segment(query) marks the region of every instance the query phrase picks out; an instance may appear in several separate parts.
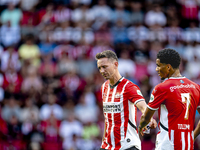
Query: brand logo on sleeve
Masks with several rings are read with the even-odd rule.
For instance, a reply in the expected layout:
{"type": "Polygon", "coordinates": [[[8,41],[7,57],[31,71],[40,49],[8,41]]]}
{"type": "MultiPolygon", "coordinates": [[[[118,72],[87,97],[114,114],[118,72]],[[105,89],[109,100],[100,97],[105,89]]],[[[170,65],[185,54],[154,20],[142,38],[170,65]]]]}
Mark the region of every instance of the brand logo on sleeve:
{"type": "Polygon", "coordinates": [[[148,102],[153,102],[154,98],[154,96],[155,95],[151,94],[150,101],[148,102]]]}
{"type": "Polygon", "coordinates": [[[140,90],[137,90],[137,94],[141,96],[143,96],[140,90]]]}

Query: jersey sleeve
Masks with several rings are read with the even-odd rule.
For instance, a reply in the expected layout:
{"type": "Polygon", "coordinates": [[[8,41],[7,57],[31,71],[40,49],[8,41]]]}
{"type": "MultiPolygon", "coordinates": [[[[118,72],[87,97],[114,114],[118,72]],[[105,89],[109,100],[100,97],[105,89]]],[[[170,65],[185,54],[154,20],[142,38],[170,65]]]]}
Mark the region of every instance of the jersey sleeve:
{"type": "Polygon", "coordinates": [[[165,101],[165,96],[167,93],[168,92],[163,90],[162,92],[159,86],[156,86],[152,92],[151,95],[149,102],[147,106],[149,109],[153,110],[157,110],[161,104],[165,101]]]}
{"type": "Polygon", "coordinates": [[[129,101],[130,101],[135,104],[136,104],[140,101],[141,101],[145,100],[138,86],[134,84],[131,82],[127,85],[126,89],[128,96],[127,94],[129,101]]]}

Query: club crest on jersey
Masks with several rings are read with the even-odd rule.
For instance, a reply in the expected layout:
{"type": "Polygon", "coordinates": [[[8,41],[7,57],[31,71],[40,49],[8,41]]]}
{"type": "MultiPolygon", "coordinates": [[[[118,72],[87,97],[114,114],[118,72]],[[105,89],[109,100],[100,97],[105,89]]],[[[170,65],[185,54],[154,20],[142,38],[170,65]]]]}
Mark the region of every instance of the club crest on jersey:
{"type": "Polygon", "coordinates": [[[115,95],[115,98],[120,98],[121,96],[121,95],[118,91],[115,95]]]}
{"type": "Polygon", "coordinates": [[[182,80],[179,81],[182,83],[184,83],[184,81],[182,80]]]}

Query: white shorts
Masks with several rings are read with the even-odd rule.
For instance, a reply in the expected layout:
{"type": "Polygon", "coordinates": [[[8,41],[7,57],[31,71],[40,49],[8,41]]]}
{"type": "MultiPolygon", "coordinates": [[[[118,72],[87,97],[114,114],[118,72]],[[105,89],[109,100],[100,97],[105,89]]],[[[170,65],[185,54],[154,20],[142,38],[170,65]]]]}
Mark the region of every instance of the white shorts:
{"type": "Polygon", "coordinates": [[[156,146],[155,150],[174,150],[174,145],[173,144],[169,139],[168,131],[162,130],[161,131],[161,132],[157,134],[156,141],[156,146]]]}

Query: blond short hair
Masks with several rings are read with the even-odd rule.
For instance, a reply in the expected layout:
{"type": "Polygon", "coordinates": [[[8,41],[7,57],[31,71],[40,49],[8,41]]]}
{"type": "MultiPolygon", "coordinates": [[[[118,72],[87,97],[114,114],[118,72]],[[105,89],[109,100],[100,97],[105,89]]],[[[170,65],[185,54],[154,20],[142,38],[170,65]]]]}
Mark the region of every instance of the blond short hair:
{"type": "Polygon", "coordinates": [[[95,60],[98,60],[102,58],[114,59],[115,60],[118,62],[118,58],[115,52],[110,50],[106,50],[102,52],[96,54],[95,58],[97,59],[95,60]]]}

